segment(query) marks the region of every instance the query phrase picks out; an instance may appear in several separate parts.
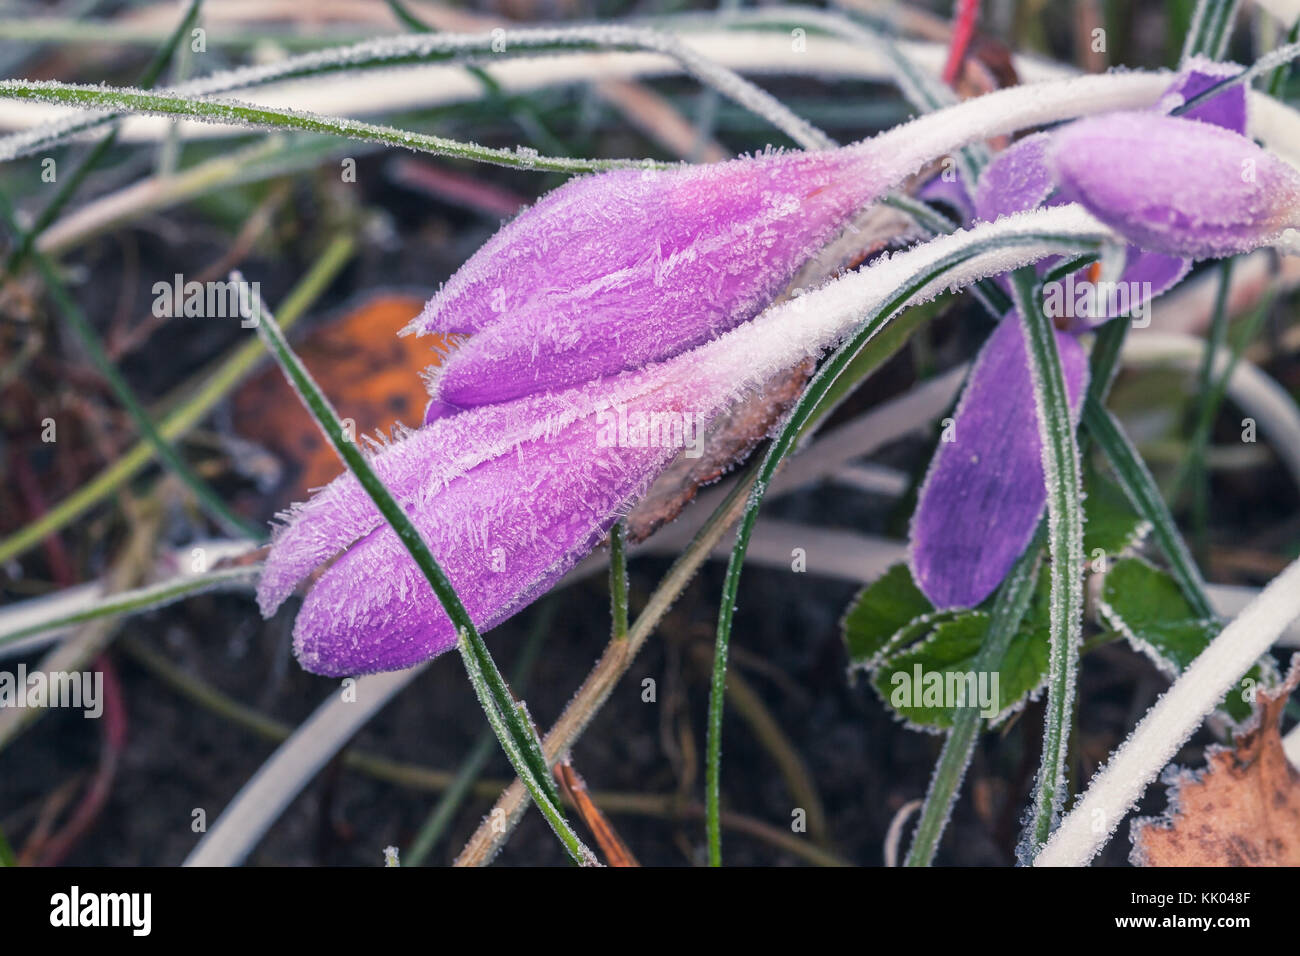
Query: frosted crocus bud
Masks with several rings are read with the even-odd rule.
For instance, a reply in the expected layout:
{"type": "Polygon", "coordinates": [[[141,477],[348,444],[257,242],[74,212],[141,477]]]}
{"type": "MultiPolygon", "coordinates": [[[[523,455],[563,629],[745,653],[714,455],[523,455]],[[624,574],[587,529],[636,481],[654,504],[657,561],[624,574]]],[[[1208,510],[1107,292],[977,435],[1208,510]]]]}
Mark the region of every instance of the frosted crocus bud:
{"type": "MultiPolygon", "coordinates": [[[[1014,246],[989,252],[990,234],[1036,235],[1039,229],[1092,236],[1096,227],[1089,218],[1065,209],[1048,224],[1025,221],[944,236],[837,278],[805,299],[777,306],[694,350],[645,368],[586,382],[580,386],[474,408],[406,432],[370,458],[374,471],[419,528],[477,626],[487,630],[540,596],[588,552],[677,453],[700,453],[705,430],[717,415],[788,368],[818,357],[875,311],[894,301],[900,287],[953,261],[959,250],[982,250],[913,294],[910,301],[925,301],[944,290],[1033,261],[1057,247],[1014,246]]],[[[333,676],[405,668],[447,650],[456,643],[452,625],[413,560],[354,477],[347,473],[286,514],[276,529],[258,588],[259,606],[269,616],[300,584],[313,579],[295,625],[294,644],[300,663],[308,670],[333,676]]]]}
{"type": "Polygon", "coordinates": [[[1050,157],[1061,197],[1077,202],[1142,249],[1174,256],[1213,258],[1246,252],[1278,239],[1285,230],[1300,225],[1300,175],[1290,165],[1242,136],[1208,122],[1140,112],[1121,112],[1075,122],[1054,135],[1050,157]]]}
{"type": "Polygon", "coordinates": [[[659,361],[699,345],[759,313],[785,287],[800,266],[916,161],[895,155],[880,163],[871,150],[861,145],[822,152],[773,154],[703,166],[684,166],[665,171],[622,170],[577,179],[549,194],[487,242],[443,287],[406,331],[472,334],[434,371],[427,421],[471,407],[571,385],[659,361]]]}
{"type": "MultiPolygon", "coordinates": [[[[1215,203],[1215,198],[1194,195],[1214,178],[1215,151],[1203,157],[1192,144],[1207,138],[1229,156],[1244,147],[1259,153],[1241,134],[1246,125],[1246,90],[1240,85],[1221,91],[1177,120],[1158,112],[1109,114],[1024,138],[999,154],[984,172],[973,195],[974,217],[989,221],[1029,209],[1077,200],[1132,240],[1116,287],[1127,290],[1125,297],[1079,299],[1064,290],[1096,288],[1096,277],[1082,270],[1067,284],[1058,282],[1044,305],[1062,330],[1055,333],[1073,413],[1077,416],[1088,373],[1085,351],[1075,336],[1122,314],[1132,314],[1183,278],[1192,265],[1189,256],[1201,253],[1182,238],[1173,256],[1150,250],[1150,234],[1174,221],[1160,198],[1190,191],[1181,209],[1193,217],[1215,203]],[[1101,212],[1107,202],[1116,202],[1120,221],[1101,212]]],[[[985,342],[968,378],[951,425],[933,456],[911,523],[909,565],[920,588],[938,608],[972,607],[990,596],[1029,541],[1046,504],[1036,406],[1025,352],[1023,323],[1013,311],[985,342]]],[[[1159,108],[1169,110],[1242,68],[1198,59],[1169,88],[1159,108]]],[[[1215,221],[1248,221],[1250,205],[1234,212],[1229,203],[1249,202],[1238,193],[1229,196],[1215,221]]],[[[1039,271],[1059,260],[1044,260],[1039,271]]]]}
{"type": "MultiPolygon", "coordinates": [[[[568,389],[475,408],[405,433],[371,457],[372,468],[417,525],[478,628],[487,630],[537,599],[594,547],[676,454],[699,452],[707,424],[746,391],[833,341],[846,322],[792,314],[767,315],[701,348],[668,361],[568,389]]],[[[409,554],[350,472],[281,517],[259,585],[257,601],[268,617],[303,582],[319,570],[295,622],[294,647],[302,667],[333,677],[409,667],[453,647],[457,639],[451,622],[409,554]]]]}
{"type": "MultiPolygon", "coordinates": [[[[627,418],[635,429],[639,414],[653,412],[684,436],[694,436],[695,397],[680,395],[667,379],[640,393],[624,388],[625,401],[609,406],[588,390],[533,397],[440,420],[401,438],[372,457],[373,467],[419,528],[477,626],[486,631],[539,597],[598,543],[616,519],[680,449],[669,441],[651,445],[634,434],[620,447],[618,427],[627,418]]],[[[334,677],[413,666],[454,646],[456,637],[451,621],[407,551],[351,474],[345,474],[287,516],[288,523],[277,529],[257,597],[267,616],[318,566],[328,565],[311,587],[295,623],[294,648],[301,665],[309,671],[334,677]]]]}

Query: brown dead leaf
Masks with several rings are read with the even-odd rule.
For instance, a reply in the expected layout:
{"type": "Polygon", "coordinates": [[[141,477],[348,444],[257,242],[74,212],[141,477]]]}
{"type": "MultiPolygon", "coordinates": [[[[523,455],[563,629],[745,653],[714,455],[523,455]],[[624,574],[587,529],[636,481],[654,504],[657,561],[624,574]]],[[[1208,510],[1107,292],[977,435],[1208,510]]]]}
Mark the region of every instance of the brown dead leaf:
{"type": "Polygon", "coordinates": [[[1211,747],[1207,752],[1207,768],[1199,773],[1183,769],[1167,775],[1169,810],[1164,817],[1139,819],[1133,823],[1131,863],[1144,866],[1300,866],[1300,776],[1284,754],[1279,725],[1288,698],[1300,682],[1300,655],[1295,656],[1286,682],[1274,692],[1259,690],[1254,721],[1234,738],[1235,747],[1211,747]]]}
{"type": "MultiPolygon", "coordinates": [[[[381,431],[386,435],[398,420],[412,426],[420,424],[428,398],[419,372],[437,363],[440,336],[398,336],[398,332],[421,310],[424,301],[408,296],[383,295],[373,298],[294,343],[299,355],[329,396],[342,418],[354,420],[356,437],[381,431]]],[[[240,387],[232,399],[235,432],[272,450],[285,464],[291,476],[275,496],[277,508],[307,497],[309,489],[327,484],[343,470],[341,463],[277,368],[272,366],[240,387]]]]}

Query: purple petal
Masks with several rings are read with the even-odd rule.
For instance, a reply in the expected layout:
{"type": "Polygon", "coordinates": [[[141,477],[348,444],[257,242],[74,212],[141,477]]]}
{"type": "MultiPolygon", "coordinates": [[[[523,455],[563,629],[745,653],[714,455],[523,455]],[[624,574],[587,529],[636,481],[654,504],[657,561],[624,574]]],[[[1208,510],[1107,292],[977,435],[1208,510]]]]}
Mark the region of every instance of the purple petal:
{"type": "MultiPolygon", "coordinates": [[[[1014,311],[1001,321],[976,360],[955,414],[953,441],[941,442],[931,464],[912,520],[909,562],[917,584],[938,609],[976,606],[995,590],[1031,538],[1046,501],[1037,416],[1021,322],[1014,311]]],[[[1087,380],[1087,361],[1083,348],[1071,334],[1055,333],[1072,408],[1076,415],[1087,380]]]]}
{"type": "Polygon", "coordinates": [[[408,330],[474,332],[436,372],[430,389],[445,411],[507,400],[538,391],[559,388],[659,361],[708,341],[761,311],[792,278],[796,270],[886,186],[880,164],[860,148],[811,153],[792,153],[656,172],[620,171],[578,179],[555,191],[502,230],[457,272],[408,330]]]}
{"type": "MultiPolygon", "coordinates": [[[[554,437],[522,445],[517,451],[482,463],[433,494],[411,514],[477,627],[485,631],[530,604],[595,547],[621,513],[675,453],[676,449],[597,447],[595,420],[584,418],[554,437]]],[[[331,677],[405,668],[454,647],[457,637],[450,619],[395,533],[386,524],[370,532],[326,570],[309,592],[295,623],[295,650],[303,668],[331,677]]]]}
{"type": "Polygon", "coordinates": [[[1128,259],[1122,274],[1116,282],[1092,281],[1090,269],[1084,269],[1057,282],[1044,286],[1044,306],[1050,318],[1068,320],[1057,324],[1076,334],[1093,329],[1120,315],[1136,318],[1143,315],[1150,301],[1182,280],[1191,269],[1191,260],[1143,251],[1134,245],[1127,248],[1128,259]]]}
{"type": "MultiPolygon", "coordinates": [[[[558,412],[556,404],[537,399],[485,409],[472,418],[458,416],[409,433],[371,458],[372,468],[402,506],[412,511],[438,489],[478,465],[545,430],[537,425],[558,412]]],[[[259,605],[268,616],[312,571],[384,523],[369,496],[351,474],[346,473],[281,517],[285,520],[273,533],[272,548],[259,584],[259,605]]]]}
{"type": "Polygon", "coordinates": [[[1051,134],[1040,133],[1024,137],[998,155],[987,167],[981,176],[975,197],[975,219],[993,221],[1002,216],[1036,208],[1044,203],[1054,188],[1054,177],[1046,159],[1052,138],[1051,134]]]}
{"type": "Polygon", "coordinates": [[[1208,123],[1128,111],[1077,121],[1055,135],[1051,155],[1062,197],[1082,203],[1089,211],[1143,249],[1180,257],[1217,257],[1246,252],[1277,239],[1287,229],[1300,224],[1300,175],[1287,164],[1242,136],[1208,123]]]}
{"type": "MultiPolygon", "coordinates": [[[[1162,105],[1172,109],[1214,85],[1241,72],[1242,66],[1229,63],[1219,63],[1199,55],[1188,62],[1188,68],[1168,90],[1162,105]]],[[[1215,95],[1181,116],[1216,125],[1243,135],[1246,131],[1247,113],[1246,85],[1239,83],[1215,95]]]]}

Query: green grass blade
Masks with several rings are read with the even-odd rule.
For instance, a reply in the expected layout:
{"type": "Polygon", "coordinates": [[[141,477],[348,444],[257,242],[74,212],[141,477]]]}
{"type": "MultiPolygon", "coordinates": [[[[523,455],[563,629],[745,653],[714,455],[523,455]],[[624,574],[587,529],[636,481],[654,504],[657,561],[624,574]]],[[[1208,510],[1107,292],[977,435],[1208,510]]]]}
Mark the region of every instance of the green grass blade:
{"type": "MultiPolygon", "coordinates": [[[[250,309],[244,309],[244,318],[254,321],[260,336],[324,434],[419,567],[460,636],[457,644],[483,709],[506,754],[548,822],[575,862],[587,864],[595,859],[568,826],[557,809],[558,791],[543,761],[540,770],[541,748],[526,716],[513,703],[505,684],[465,607],[413,521],[376,474],[340,422],[338,415],[289,345],[272,314],[254,293],[250,309]],[[532,733],[521,735],[518,725],[524,721],[532,733]]],[[[243,277],[235,271],[229,279],[243,286],[243,277]]]]}
{"type": "Polygon", "coordinates": [[[521,749],[497,706],[482,669],[480,657],[468,641],[468,630],[462,629],[458,647],[468,675],[490,724],[511,763],[536,804],[574,862],[580,865],[597,865],[594,855],[571,830],[537,778],[527,756],[521,749]]]}
{"type": "Polygon", "coordinates": [[[624,523],[620,521],[613,526],[610,533],[610,583],[612,635],[616,639],[625,639],[628,633],[629,623],[629,608],[626,533],[624,523]]]}
{"type": "Polygon", "coordinates": [[[1043,311],[1036,290],[1037,281],[1032,268],[1013,273],[1013,294],[1025,329],[1026,349],[1033,381],[1047,495],[1048,549],[1051,560],[1050,638],[1051,648],[1043,749],[1022,856],[1030,859],[1041,848],[1055,825],[1067,795],[1066,763],[1068,739],[1074,707],[1076,669],[1082,630],[1083,592],[1083,528],[1080,463],[1064,374],[1056,344],[1052,322],[1043,311]]]}
{"type": "MultiPolygon", "coordinates": [[[[227,532],[260,541],[266,538],[265,530],[231,511],[211,487],[193,471],[169,442],[163,437],[127,382],[107,355],[97,334],[86,316],[65,289],[53,266],[45,255],[34,249],[29,253],[56,307],[74,331],[98,372],[107,382],[118,401],[127,411],[142,436],[153,448],[155,454],[190,489],[206,512],[227,532]]],[[[23,232],[17,224],[8,198],[0,193],[0,214],[14,234],[21,238],[23,232]]]]}
{"type": "Polygon", "coordinates": [[[61,613],[56,608],[54,612],[20,628],[7,631],[0,630],[0,648],[26,638],[59,630],[100,618],[128,616],[152,611],[188,597],[217,590],[252,586],[260,573],[263,566],[256,564],[215,570],[211,572],[185,575],[146,587],[115,593],[77,611],[61,613]]]}
{"type": "MultiPolygon", "coordinates": [[[[151,443],[142,440],[104,470],[37,519],[0,541],[0,564],[33,547],[115,493],[153,460],[155,450],[151,443]]],[[[160,421],[158,431],[165,439],[174,441],[196,426],[256,365],[265,355],[260,342],[254,341],[240,347],[216,366],[198,391],[160,421]]],[[[307,273],[286,297],[281,309],[285,328],[306,312],[349,260],[355,248],[355,240],[349,235],[339,235],[332,240],[307,273]]]]}
{"type": "Polygon", "coordinates": [[[1137,512],[1152,525],[1152,534],[1168,559],[1171,571],[1185,597],[1201,618],[1212,618],[1216,616],[1206,593],[1205,584],[1192,555],[1183,539],[1151,473],[1109,410],[1090,397],[1085,403],[1083,421],[1088,431],[1106,456],[1126,496],[1137,512]]]}
{"type": "Polygon", "coordinates": [[[0,97],[124,113],[182,117],[205,122],[239,125],[262,129],[289,130],[332,135],[450,157],[520,169],[572,173],[581,173],[623,168],[660,168],[663,164],[642,160],[598,160],[543,156],[530,150],[490,148],[424,133],[408,131],[347,118],[323,116],[214,98],[201,99],[144,90],[24,80],[0,80],[0,97]]]}
{"type": "MultiPolygon", "coordinates": [[[[951,814],[953,805],[969,764],[982,721],[978,707],[969,706],[958,709],[933,773],[910,849],[905,861],[905,866],[927,866],[931,864],[951,814]]],[[[991,672],[997,668],[1028,609],[1037,583],[1041,556],[1046,538],[1046,521],[1041,521],[1034,537],[1000,586],[984,640],[971,669],[976,673],[991,672]]]]}
{"type": "MultiPolygon", "coordinates": [[[[711,865],[720,865],[720,792],[721,736],[726,661],[739,582],[751,533],[758,516],[764,492],[781,461],[791,452],[841,375],[892,321],[909,300],[951,270],[990,248],[1057,238],[1044,236],[992,239],[984,247],[966,248],[926,265],[905,282],[895,296],[868,314],[847,341],[821,366],[782,425],[763,458],[730,556],[720,602],[715,644],[714,670],[711,682],[706,751],[706,824],[711,865]]],[[[1082,251],[1091,244],[1076,237],[1064,243],[1065,251],[1082,251]]]]}

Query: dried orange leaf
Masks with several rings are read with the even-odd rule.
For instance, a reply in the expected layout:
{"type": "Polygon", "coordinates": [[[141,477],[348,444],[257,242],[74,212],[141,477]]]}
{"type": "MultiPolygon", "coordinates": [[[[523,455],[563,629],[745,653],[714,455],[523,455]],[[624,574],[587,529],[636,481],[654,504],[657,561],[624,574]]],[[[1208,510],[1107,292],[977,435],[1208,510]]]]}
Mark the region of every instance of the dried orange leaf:
{"type": "Polygon", "coordinates": [[[1131,863],[1148,866],[1300,866],[1300,773],[1287,761],[1278,727],[1288,698],[1300,682],[1300,655],[1296,656],[1285,684],[1274,691],[1259,690],[1254,721],[1235,736],[1234,747],[1211,747],[1207,752],[1207,768],[1199,773],[1182,768],[1166,775],[1170,809],[1164,817],[1139,819],[1133,823],[1131,863]]]}
{"type": "MultiPolygon", "coordinates": [[[[295,347],[333,402],[342,418],[352,420],[357,438],[380,431],[387,435],[395,421],[414,426],[420,424],[428,398],[419,373],[439,360],[440,337],[398,337],[398,332],[421,310],[424,301],[410,296],[382,295],[313,330],[295,347]]],[[[307,497],[309,489],[327,484],[344,468],[278,370],[272,366],[240,387],[232,399],[235,432],[274,451],[284,461],[291,480],[275,495],[278,507],[307,497]]]]}

